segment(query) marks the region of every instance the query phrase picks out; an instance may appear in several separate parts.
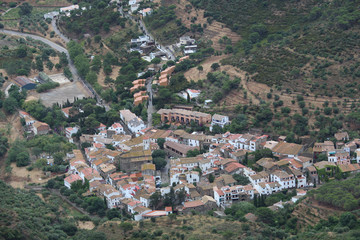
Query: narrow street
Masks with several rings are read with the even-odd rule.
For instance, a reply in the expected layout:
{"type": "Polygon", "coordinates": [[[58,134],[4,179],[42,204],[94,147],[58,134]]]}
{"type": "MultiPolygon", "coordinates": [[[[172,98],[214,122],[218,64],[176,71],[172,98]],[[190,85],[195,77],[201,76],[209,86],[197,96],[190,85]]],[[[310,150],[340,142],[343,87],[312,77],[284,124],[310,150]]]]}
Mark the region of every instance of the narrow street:
{"type": "Polygon", "coordinates": [[[146,88],[149,95],[148,106],[147,110],[147,114],[148,118],[147,117],[148,123],[148,127],[152,127],[152,115],[155,111],[153,104],[153,100],[152,83],[153,77],[151,77],[148,81],[147,79],[146,88]]]}

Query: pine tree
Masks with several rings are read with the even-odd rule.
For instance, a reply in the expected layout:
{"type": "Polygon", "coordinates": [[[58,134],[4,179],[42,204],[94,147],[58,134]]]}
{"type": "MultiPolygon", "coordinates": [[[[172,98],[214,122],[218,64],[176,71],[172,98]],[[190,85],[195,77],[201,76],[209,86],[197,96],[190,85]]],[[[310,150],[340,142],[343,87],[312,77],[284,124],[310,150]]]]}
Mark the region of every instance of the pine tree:
{"type": "Polygon", "coordinates": [[[257,195],[254,195],[254,206],[257,207],[258,207],[257,195]]]}

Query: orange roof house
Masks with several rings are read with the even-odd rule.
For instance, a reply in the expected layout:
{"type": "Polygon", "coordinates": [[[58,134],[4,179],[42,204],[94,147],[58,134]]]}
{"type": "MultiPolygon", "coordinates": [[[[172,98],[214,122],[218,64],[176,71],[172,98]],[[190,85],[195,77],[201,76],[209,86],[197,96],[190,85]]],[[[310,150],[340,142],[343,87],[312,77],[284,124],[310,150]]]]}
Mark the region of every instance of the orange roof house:
{"type": "Polygon", "coordinates": [[[135,99],[134,100],[134,105],[136,106],[142,103],[148,99],[150,97],[146,95],[147,96],[140,96],[135,99]]]}

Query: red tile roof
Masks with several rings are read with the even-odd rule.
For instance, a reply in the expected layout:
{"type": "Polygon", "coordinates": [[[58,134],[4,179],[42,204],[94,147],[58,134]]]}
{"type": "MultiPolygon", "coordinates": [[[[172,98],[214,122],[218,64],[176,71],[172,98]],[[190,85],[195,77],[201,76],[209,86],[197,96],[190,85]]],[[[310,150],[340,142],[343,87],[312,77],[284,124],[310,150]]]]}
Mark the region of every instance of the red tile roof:
{"type": "Polygon", "coordinates": [[[185,202],[184,205],[185,210],[187,208],[191,208],[198,207],[204,205],[204,204],[201,200],[197,200],[195,201],[185,202]]]}
{"type": "Polygon", "coordinates": [[[229,163],[227,167],[225,169],[226,172],[230,173],[236,170],[241,168],[245,168],[245,166],[239,163],[235,162],[230,162],[232,163],[229,163]]]}
{"type": "Polygon", "coordinates": [[[76,181],[81,180],[82,180],[80,176],[76,174],[72,174],[70,175],[64,179],[64,181],[69,183],[70,184],[71,184],[76,181]]]}

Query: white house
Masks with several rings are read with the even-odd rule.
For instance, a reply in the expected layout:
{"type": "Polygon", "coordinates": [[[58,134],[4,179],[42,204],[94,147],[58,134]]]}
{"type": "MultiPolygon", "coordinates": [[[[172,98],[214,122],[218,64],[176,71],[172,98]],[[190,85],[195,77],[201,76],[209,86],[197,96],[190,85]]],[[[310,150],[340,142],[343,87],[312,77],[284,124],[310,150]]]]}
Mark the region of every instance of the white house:
{"type": "Polygon", "coordinates": [[[148,8],[141,10],[141,13],[143,17],[145,17],[151,15],[153,11],[151,8],[148,8]]]}
{"type": "Polygon", "coordinates": [[[213,189],[214,195],[214,199],[219,207],[220,206],[223,204],[224,204],[225,200],[225,193],[216,186],[214,186],[213,189]]]}
{"type": "Polygon", "coordinates": [[[295,178],[293,174],[289,174],[284,171],[277,170],[270,174],[270,181],[273,182],[278,182],[281,186],[282,190],[283,189],[293,188],[296,187],[295,180],[295,178]]]}
{"type": "Polygon", "coordinates": [[[144,215],[152,211],[152,210],[143,206],[138,206],[134,208],[135,213],[134,215],[134,219],[135,221],[139,221],[143,219],[143,215],[144,215]]]}
{"type": "Polygon", "coordinates": [[[213,126],[217,125],[221,127],[222,129],[225,125],[230,124],[229,117],[227,116],[216,114],[215,113],[212,117],[212,123],[211,121],[210,131],[212,131],[213,126]]]}
{"type": "Polygon", "coordinates": [[[101,186],[102,193],[105,198],[106,198],[107,202],[108,208],[113,208],[118,207],[121,203],[122,196],[118,190],[117,190],[112,186],[108,184],[105,184],[101,186]]]}
{"type": "Polygon", "coordinates": [[[360,163],[360,148],[355,150],[356,155],[356,159],[357,163],[360,163]]]}
{"type": "Polygon", "coordinates": [[[79,5],[71,5],[71,6],[60,8],[60,12],[63,12],[61,13],[65,12],[69,12],[74,10],[79,9],[79,5]]]}
{"type": "Polygon", "coordinates": [[[129,0],[128,5],[131,5],[136,4],[142,1],[140,0],[129,0]]]}
{"type": "Polygon", "coordinates": [[[79,130],[79,128],[77,127],[69,127],[65,129],[65,134],[67,139],[68,137],[69,141],[73,142],[72,141],[72,135],[77,133],[79,130]]]}
{"type": "Polygon", "coordinates": [[[200,179],[199,172],[195,171],[191,171],[189,172],[185,172],[186,175],[186,179],[188,183],[196,183],[200,181],[200,179]]]}
{"type": "Polygon", "coordinates": [[[208,172],[212,172],[213,170],[213,162],[209,159],[202,159],[204,160],[200,160],[199,164],[199,168],[201,169],[203,173],[208,172]]]}
{"type": "Polygon", "coordinates": [[[141,134],[141,130],[145,129],[146,127],[146,126],[142,120],[133,113],[127,109],[123,110],[120,110],[120,117],[128,127],[130,131],[138,136],[141,134]]]}
{"type": "Polygon", "coordinates": [[[117,135],[126,133],[124,131],[124,130],[123,126],[119,123],[113,123],[115,124],[111,124],[113,125],[109,127],[108,130],[112,130],[115,131],[115,132],[117,135]]]}
{"type": "Polygon", "coordinates": [[[338,149],[333,151],[328,151],[327,154],[328,158],[328,162],[332,162],[338,164],[350,164],[350,152],[347,152],[343,150],[338,149]]]}
{"type": "Polygon", "coordinates": [[[132,4],[130,8],[130,11],[133,13],[134,12],[139,8],[140,4],[132,4]]]}
{"type": "Polygon", "coordinates": [[[190,99],[193,99],[198,98],[201,92],[201,90],[190,89],[186,89],[183,93],[182,91],[182,97],[185,99],[189,98],[188,97],[188,95],[190,99]]]}
{"type": "Polygon", "coordinates": [[[266,183],[262,182],[255,186],[254,186],[257,191],[262,195],[268,195],[282,190],[283,189],[281,185],[277,182],[270,182],[266,183]]]}

